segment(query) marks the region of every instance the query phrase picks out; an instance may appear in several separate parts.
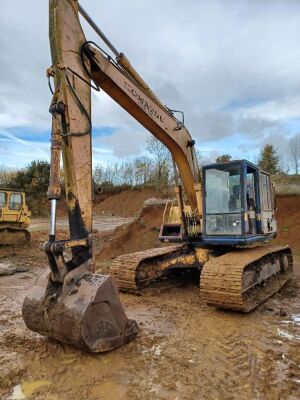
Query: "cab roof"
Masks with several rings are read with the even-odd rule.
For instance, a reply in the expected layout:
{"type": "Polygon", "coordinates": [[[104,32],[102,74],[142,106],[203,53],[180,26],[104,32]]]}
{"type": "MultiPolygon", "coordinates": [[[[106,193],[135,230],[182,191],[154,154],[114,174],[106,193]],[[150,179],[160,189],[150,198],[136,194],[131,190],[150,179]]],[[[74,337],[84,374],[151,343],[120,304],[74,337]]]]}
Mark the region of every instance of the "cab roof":
{"type": "Polygon", "coordinates": [[[25,193],[25,191],[23,190],[14,189],[8,188],[0,187],[0,192],[10,192],[21,193],[25,193]]]}

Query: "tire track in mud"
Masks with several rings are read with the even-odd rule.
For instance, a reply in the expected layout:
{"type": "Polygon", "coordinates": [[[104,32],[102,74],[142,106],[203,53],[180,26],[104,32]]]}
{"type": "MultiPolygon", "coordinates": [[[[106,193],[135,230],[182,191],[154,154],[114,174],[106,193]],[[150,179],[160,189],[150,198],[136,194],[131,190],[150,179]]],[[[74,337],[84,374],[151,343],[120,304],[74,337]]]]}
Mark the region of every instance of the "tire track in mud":
{"type": "Polygon", "coordinates": [[[158,357],[148,352],[145,364],[151,372],[147,377],[147,382],[143,379],[144,383],[151,388],[151,381],[157,396],[162,395],[158,398],[171,398],[190,399],[194,398],[209,399],[252,399],[253,386],[249,384],[256,372],[247,341],[234,330],[230,329],[230,323],[222,321],[225,313],[218,312],[205,306],[195,297],[196,304],[185,304],[181,302],[168,307],[164,307],[164,311],[168,311],[170,320],[175,316],[177,328],[175,332],[168,337],[162,338],[160,346],[161,353],[158,357]],[[165,371],[165,365],[169,365],[168,372],[165,371]],[[167,391],[170,397],[165,396],[167,391]],[[164,380],[158,379],[163,376],[164,380]]]}
{"type": "Polygon", "coordinates": [[[255,373],[252,366],[251,359],[245,340],[238,334],[227,327],[221,326],[224,324],[211,324],[211,315],[205,321],[205,327],[202,334],[200,333],[201,340],[196,345],[201,347],[201,353],[198,358],[199,362],[203,365],[198,372],[201,377],[200,395],[204,398],[210,399],[214,398],[219,399],[250,399],[252,392],[252,384],[251,386],[252,377],[255,373]]]}
{"type": "MultiPolygon", "coordinates": [[[[212,345],[210,354],[206,362],[208,366],[203,372],[203,382],[208,381],[201,389],[208,393],[207,398],[234,399],[251,399],[263,400],[286,399],[298,398],[300,392],[298,383],[292,383],[288,376],[288,370],[291,363],[295,366],[297,362],[292,360],[291,356],[287,354],[285,358],[290,361],[284,362],[282,349],[280,345],[275,342],[278,338],[274,333],[274,329],[266,328],[264,324],[260,325],[257,336],[252,323],[259,324],[259,315],[255,315],[254,318],[249,317],[249,326],[245,325],[240,327],[238,331],[228,332],[229,328],[224,329],[224,335],[219,332],[206,332],[212,335],[212,345]],[[217,365],[216,372],[210,372],[213,365],[217,365]]],[[[289,350],[291,345],[289,342],[288,346],[289,350]]]]}
{"type": "Polygon", "coordinates": [[[253,366],[252,358],[248,351],[247,345],[243,339],[235,331],[225,335],[217,334],[217,341],[214,343],[216,347],[216,362],[220,364],[221,368],[221,371],[224,371],[219,380],[220,389],[222,389],[220,393],[225,398],[243,398],[246,394],[248,397],[251,393],[252,383],[252,378],[255,373],[255,369],[253,366]]]}
{"type": "MultiPolygon", "coordinates": [[[[300,360],[294,348],[293,355],[285,355],[289,362],[284,361],[284,355],[281,341],[289,352],[294,345],[277,335],[281,319],[275,314],[270,315],[262,309],[247,315],[218,311],[207,308],[203,305],[199,307],[192,305],[187,312],[183,308],[178,310],[181,315],[177,320],[178,331],[175,336],[167,341],[162,352],[162,358],[166,358],[171,367],[168,378],[163,385],[167,389],[170,380],[175,382],[183,378],[183,370],[187,371],[191,370],[191,375],[188,375],[188,386],[183,392],[177,387],[176,393],[180,394],[180,398],[223,399],[253,400],[294,399],[299,398],[299,368],[300,360]],[[173,364],[179,360],[173,350],[174,346],[181,357],[179,371],[173,364]],[[292,379],[288,376],[292,374],[292,379]]],[[[155,366],[159,368],[159,363],[155,366]]]]}

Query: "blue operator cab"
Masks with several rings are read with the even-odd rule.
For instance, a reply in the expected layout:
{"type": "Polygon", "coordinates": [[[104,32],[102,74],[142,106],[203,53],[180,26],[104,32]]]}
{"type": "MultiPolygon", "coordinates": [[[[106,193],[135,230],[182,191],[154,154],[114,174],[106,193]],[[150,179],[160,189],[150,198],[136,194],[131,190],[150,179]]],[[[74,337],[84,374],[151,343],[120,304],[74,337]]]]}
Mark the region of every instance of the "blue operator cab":
{"type": "Polygon", "coordinates": [[[275,214],[274,190],[268,173],[262,171],[255,165],[245,160],[239,160],[230,162],[210,164],[203,167],[203,229],[202,242],[207,245],[236,246],[244,245],[271,240],[277,233],[275,214]]]}

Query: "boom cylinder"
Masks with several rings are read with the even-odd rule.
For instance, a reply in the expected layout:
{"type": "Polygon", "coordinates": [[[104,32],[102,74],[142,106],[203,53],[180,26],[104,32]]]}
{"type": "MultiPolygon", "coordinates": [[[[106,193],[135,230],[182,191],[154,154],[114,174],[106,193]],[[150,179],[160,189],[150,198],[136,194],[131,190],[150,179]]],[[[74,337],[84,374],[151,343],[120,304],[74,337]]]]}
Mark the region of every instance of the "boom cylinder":
{"type": "Polygon", "coordinates": [[[47,196],[51,203],[50,224],[49,237],[49,241],[52,242],[55,240],[56,230],[56,212],[57,200],[60,199],[61,192],[60,181],[60,168],[61,146],[61,137],[60,132],[56,130],[60,128],[56,117],[53,113],[52,123],[51,146],[51,153],[50,174],[49,185],[48,189],[47,196]]]}
{"type": "MultiPolygon", "coordinates": [[[[58,200],[61,194],[60,179],[60,168],[61,146],[61,135],[54,131],[51,136],[51,153],[50,174],[49,185],[48,189],[47,196],[49,200],[55,199],[58,200]]],[[[56,122],[55,117],[53,117],[54,121],[52,122],[54,126],[56,122]]]]}
{"type": "Polygon", "coordinates": [[[51,206],[50,223],[50,228],[49,237],[50,241],[54,241],[55,240],[56,228],[56,210],[57,200],[55,199],[51,199],[51,206]]]}

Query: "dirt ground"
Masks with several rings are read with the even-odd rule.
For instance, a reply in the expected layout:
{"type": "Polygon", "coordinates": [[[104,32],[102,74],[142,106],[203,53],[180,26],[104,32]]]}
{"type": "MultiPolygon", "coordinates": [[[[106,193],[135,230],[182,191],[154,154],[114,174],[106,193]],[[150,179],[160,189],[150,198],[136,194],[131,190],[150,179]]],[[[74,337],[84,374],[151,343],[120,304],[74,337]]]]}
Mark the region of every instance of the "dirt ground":
{"type": "Polygon", "coordinates": [[[113,237],[106,240],[96,256],[98,260],[104,260],[111,259],[120,255],[162,246],[158,239],[158,237],[164,209],[163,207],[149,207],[142,210],[136,218],[131,221],[128,225],[122,225],[116,228],[113,237]]]}
{"type": "Polygon", "coordinates": [[[145,189],[132,189],[126,190],[122,192],[111,196],[98,204],[95,205],[94,210],[98,215],[114,215],[124,217],[131,217],[137,215],[140,211],[143,205],[144,201],[151,198],[160,197],[162,194],[153,189],[147,188],[145,189]]]}
{"type": "Polygon", "coordinates": [[[277,205],[278,211],[277,215],[278,219],[278,229],[279,235],[276,241],[279,243],[288,243],[293,249],[294,253],[300,256],[300,196],[281,196],[277,198],[277,205]]]}
{"type": "MultiPolygon", "coordinates": [[[[34,280],[46,267],[45,257],[37,248],[37,243],[47,237],[47,220],[34,220],[32,225],[33,247],[22,248],[0,247],[0,262],[18,266],[27,266],[29,271],[0,277],[0,398],[4,400],[29,399],[62,400],[66,399],[113,400],[167,399],[242,400],[295,400],[300,398],[300,259],[299,232],[293,228],[299,214],[299,198],[279,200],[279,227],[285,237],[280,236],[279,241],[291,239],[295,256],[295,277],[287,286],[252,313],[245,315],[217,310],[205,304],[198,289],[198,278],[193,275],[183,287],[178,279],[172,286],[159,284],[145,292],[142,297],[121,293],[121,300],[128,316],[137,320],[140,330],[138,337],[126,346],[106,354],[94,355],[84,353],[74,348],[40,336],[27,330],[21,317],[21,306],[27,290],[33,285],[34,280]],[[288,212],[281,214],[284,207],[288,212]]],[[[130,215],[119,214],[112,208],[107,211],[102,203],[101,213],[97,209],[96,228],[97,255],[112,257],[123,251],[135,251],[134,243],[140,246],[145,238],[144,248],[154,245],[162,209],[144,210],[138,219],[132,220],[137,211],[130,215]],[[132,234],[128,237],[128,223],[132,234]],[[116,241],[122,246],[121,250],[116,245],[116,241]]],[[[65,237],[67,225],[65,218],[59,221],[60,236],[65,237]]]]}

